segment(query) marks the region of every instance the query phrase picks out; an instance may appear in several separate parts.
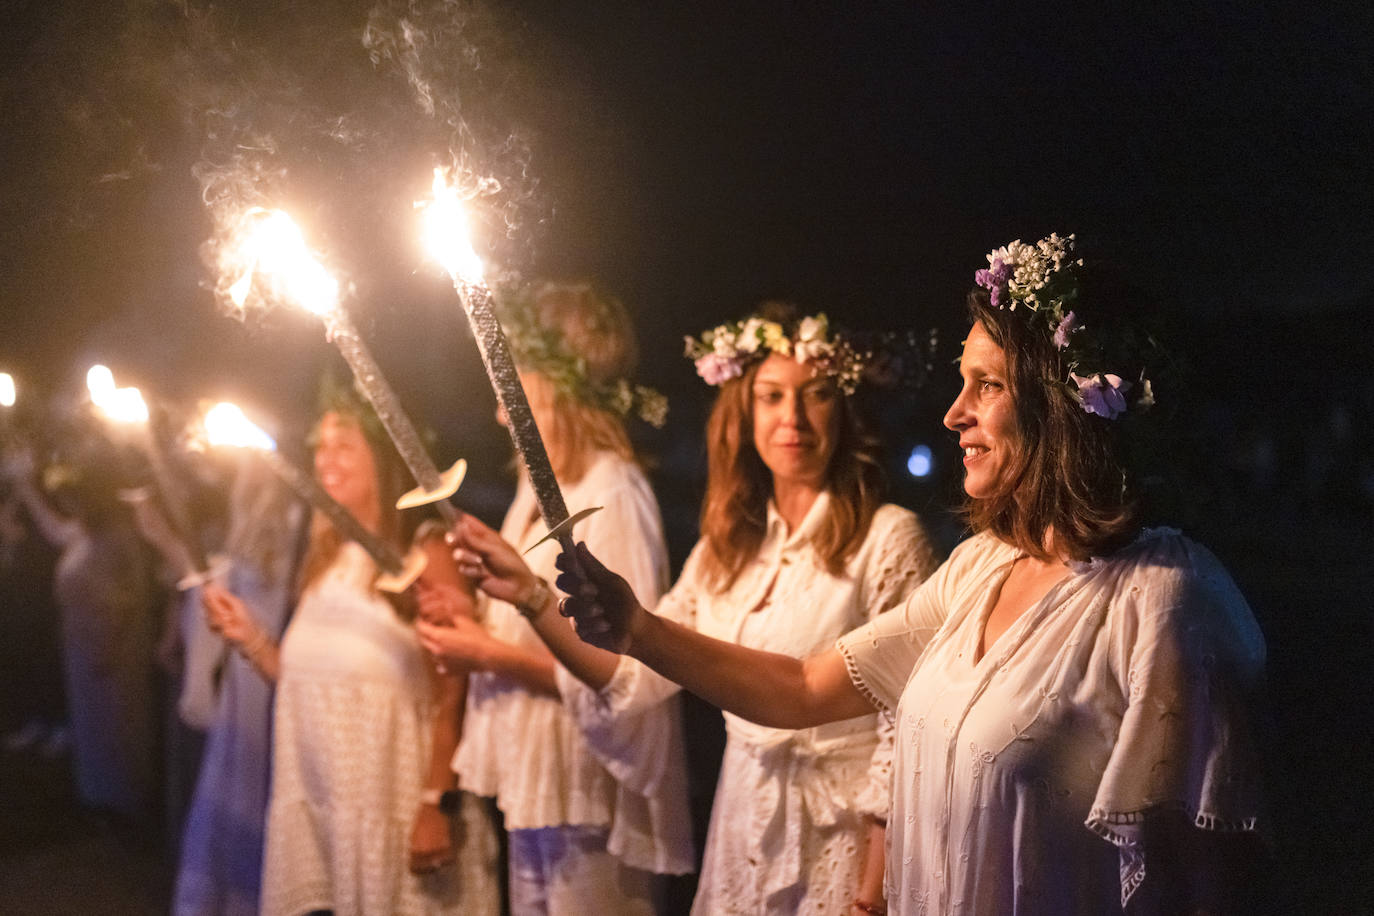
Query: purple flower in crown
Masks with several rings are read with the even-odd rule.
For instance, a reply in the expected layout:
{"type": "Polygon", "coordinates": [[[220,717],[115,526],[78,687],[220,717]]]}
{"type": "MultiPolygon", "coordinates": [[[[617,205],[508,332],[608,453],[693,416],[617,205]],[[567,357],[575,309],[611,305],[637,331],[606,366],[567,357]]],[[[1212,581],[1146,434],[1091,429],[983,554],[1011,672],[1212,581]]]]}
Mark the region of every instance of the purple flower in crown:
{"type": "Polygon", "coordinates": [[[1069,377],[1077,384],[1079,397],[1085,412],[1098,415],[1110,420],[1125,412],[1127,408],[1125,394],[1132,388],[1131,383],[1114,374],[1106,373],[1083,377],[1071,372],[1069,377]]]}
{"type": "Polygon", "coordinates": [[[742,361],[736,358],[726,356],[716,353],[709,353],[693,361],[697,371],[707,384],[717,386],[742,374],[742,361]]]}
{"type": "Polygon", "coordinates": [[[1078,329],[1079,325],[1074,312],[1070,311],[1064,317],[1057,327],[1053,335],[1053,342],[1058,349],[1065,349],[1069,344],[1069,337],[1072,332],[1078,329]]]}
{"type": "Polygon", "coordinates": [[[1011,268],[1000,260],[994,260],[990,268],[977,270],[975,274],[975,283],[989,290],[991,305],[996,308],[1002,308],[1002,301],[1011,272],[1011,268]]]}

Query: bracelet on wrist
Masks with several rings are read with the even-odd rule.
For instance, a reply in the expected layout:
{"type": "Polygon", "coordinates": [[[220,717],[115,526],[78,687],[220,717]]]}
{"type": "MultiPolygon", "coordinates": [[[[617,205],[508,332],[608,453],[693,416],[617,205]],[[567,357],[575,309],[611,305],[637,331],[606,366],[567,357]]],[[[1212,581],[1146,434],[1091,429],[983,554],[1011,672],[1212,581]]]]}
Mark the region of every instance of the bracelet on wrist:
{"type": "Polygon", "coordinates": [[[887,908],[885,902],[875,903],[863,900],[859,898],[855,898],[851,904],[853,908],[859,910],[872,916],[886,916],[887,912],[887,908]]]}
{"type": "Polygon", "coordinates": [[[269,645],[271,641],[266,632],[259,630],[251,637],[238,645],[238,650],[246,658],[251,660],[260,652],[269,645]]]}
{"type": "Polygon", "coordinates": [[[552,594],[551,588],[545,579],[541,577],[536,577],[534,585],[529,594],[515,605],[518,611],[528,620],[533,620],[545,609],[552,594]]]}

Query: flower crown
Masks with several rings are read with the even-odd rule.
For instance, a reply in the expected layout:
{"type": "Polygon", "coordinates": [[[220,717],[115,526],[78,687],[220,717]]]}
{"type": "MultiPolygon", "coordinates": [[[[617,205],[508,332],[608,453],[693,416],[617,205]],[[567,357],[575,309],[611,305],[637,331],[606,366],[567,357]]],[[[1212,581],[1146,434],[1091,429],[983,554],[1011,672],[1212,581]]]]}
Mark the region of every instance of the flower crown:
{"type": "Polygon", "coordinates": [[[1151,381],[1142,374],[1134,383],[1108,370],[1109,359],[1104,355],[1104,341],[1096,338],[1072,309],[1079,295],[1077,271],[1084,261],[1075,257],[1075,234],[1062,237],[1055,233],[1031,245],[1016,240],[987,254],[988,268],[975,271],[975,284],[988,290],[992,307],[1014,311],[1021,305],[1028,309],[1028,320],[1041,323],[1057,349],[1063,353],[1075,395],[1085,412],[1113,420],[1132,405],[1143,410],[1154,404],[1151,381]]]}
{"type": "MultiPolygon", "coordinates": [[[[559,332],[542,324],[538,318],[533,297],[517,293],[497,300],[498,316],[517,365],[540,372],[560,391],[576,399],[624,417],[634,415],[655,428],[661,428],[665,423],[668,410],[667,398],[655,389],[637,384],[624,377],[605,382],[595,381],[589,374],[586,359],[569,352],[559,332]]],[[[604,318],[607,322],[619,320],[608,311],[604,318]]]]}
{"type": "Polygon", "coordinates": [[[685,356],[693,360],[698,373],[709,385],[718,386],[743,374],[746,365],[774,353],[795,358],[800,363],[809,363],[821,373],[833,378],[846,395],[853,395],[861,382],[916,391],[927,381],[933,369],[933,356],[939,340],[935,329],[925,332],[851,334],[832,332],[826,314],[822,313],[796,321],[795,332],[790,335],[782,322],[756,315],[704,331],[699,338],[685,336],[685,356]]]}
{"type": "Polygon", "coordinates": [[[846,394],[853,394],[864,372],[865,364],[872,355],[859,353],[846,338],[831,334],[827,317],[823,312],[800,320],[793,335],[789,336],[781,322],[756,316],[720,325],[703,332],[700,338],[685,337],[685,356],[693,360],[698,373],[709,385],[716,386],[741,375],[748,363],[774,353],[795,358],[798,363],[811,363],[821,372],[832,377],[846,394]]]}

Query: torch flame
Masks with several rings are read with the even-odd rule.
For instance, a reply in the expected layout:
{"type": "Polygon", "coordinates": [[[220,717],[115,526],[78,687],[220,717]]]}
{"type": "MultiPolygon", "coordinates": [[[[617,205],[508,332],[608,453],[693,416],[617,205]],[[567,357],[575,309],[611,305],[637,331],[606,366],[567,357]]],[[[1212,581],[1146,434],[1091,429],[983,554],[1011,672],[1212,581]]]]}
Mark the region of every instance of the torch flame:
{"type": "Polygon", "coordinates": [[[13,407],[16,402],[16,389],[13,377],[8,373],[0,372],[0,406],[7,407],[13,407]]]}
{"type": "Polygon", "coordinates": [[[229,289],[230,299],[241,309],[252,286],[255,275],[260,275],[270,283],[275,291],[310,312],[324,317],[338,306],[339,284],[308,248],[303,235],[289,215],[280,210],[258,211],[252,214],[260,217],[245,239],[242,262],[249,265],[248,269],[229,289]]]}
{"type": "Polygon", "coordinates": [[[219,402],[212,407],[205,413],[204,424],[208,441],[213,446],[223,446],[251,448],[263,451],[274,451],[276,447],[274,440],[264,431],[247,419],[239,407],[229,402],[219,402]]]}
{"type": "Polygon", "coordinates": [[[431,255],[451,276],[472,285],[483,283],[483,264],[473,248],[465,214],[457,189],[449,183],[443,170],[435,167],[433,185],[433,201],[424,206],[425,242],[431,255]]]}
{"type": "Polygon", "coordinates": [[[89,368],[86,377],[86,384],[92,402],[99,406],[112,395],[116,387],[111,370],[104,365],[96,364],[89,368]]]}
{"type": "Polygon", "coordinates": [[[108,391],[97,401],[93,393],[93,401],[101,412],[109,419],[115,422],[132,424],[147,422],[150,414],[138,388],[130,387],[108,391]]]}

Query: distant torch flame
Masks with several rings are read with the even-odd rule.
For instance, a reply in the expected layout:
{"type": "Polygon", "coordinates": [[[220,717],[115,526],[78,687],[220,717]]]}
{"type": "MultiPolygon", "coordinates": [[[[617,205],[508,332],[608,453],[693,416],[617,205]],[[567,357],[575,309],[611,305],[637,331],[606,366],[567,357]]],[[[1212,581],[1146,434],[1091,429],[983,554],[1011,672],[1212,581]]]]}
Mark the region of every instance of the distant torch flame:
{"type": "Polygon", "coordinates": [[[98,406],[114,392],[116,387],[111,370],[104,365],[96,364],[89,369],[86,376],[86,384],[91,400],[98,406]]]}
{"type": "Polygon", "coordinates": [[[204,423],[208,441],[213,446],[243,447],[264,451],[274,451],[276,447],[274,440],[264,431],[249,420],[236,405],[228,402],[220,402],[209,409],[206,413],[204,423]]]}
{"type": "Polygon", "coordinates": [[[133,387],[112,390],[97,401],[93,399],[94,403],[107,418],[117,423],[145,423],[149,417],[149,412],[139,390],[133,387]]]}
{"type": "Polygon", "coordinates": [[[249,265],[246,271],[229,289],[230,299],[242,309],[257,275],[270,284],[274,292],[317,315],[327,315],[337,307],[339,292],[338,282],[310,251],[300,230],[288,214],[279,210],[263,211],[255,211],[256,221],[243,240],[242,262],[249,265]]]}
{"type": "Polygon", "coordinates": [[[120,423],[142,423],[148,420],[149,412],[138,388],[116,388],[112,372],[105,366],[97,364],[89,369],[86,378],[87,389],[92,402],[107,419],[120,423]]]}
{"type": "Polygon", "coordinates": [[[476,285],[483,283],[483,265],[472,245],[465,213],[457,189],[449,183],[443,170],[436,167],[433,182],[433,201],[424,205],[425,243],[432,257],[453,277],[469,284],[476,285]]]}
{"type": "Polygon", "coordinates": [[[0,372],[0,406],[7,407],[13,407],[16,402],[16,387],[13,377],[8,373],[0,372]]]}

